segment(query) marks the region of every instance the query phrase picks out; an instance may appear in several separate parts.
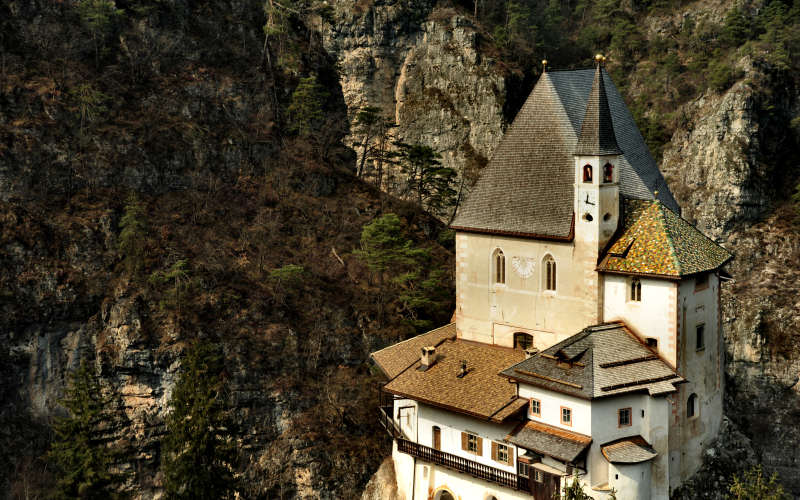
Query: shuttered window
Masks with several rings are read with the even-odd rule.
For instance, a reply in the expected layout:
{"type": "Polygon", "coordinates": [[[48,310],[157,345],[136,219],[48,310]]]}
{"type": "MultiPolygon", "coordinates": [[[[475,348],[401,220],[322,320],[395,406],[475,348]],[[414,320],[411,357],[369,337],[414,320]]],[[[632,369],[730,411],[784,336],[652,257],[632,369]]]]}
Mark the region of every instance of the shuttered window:
{"type": "Polygon", "coordinates": [[[492,460],[505,464],[510,465],[512,464],[510,449],[507,445],[501,443],[493,442],[491,444],[491,456],[492,460]]]}
{"type": "Polygon", "coordinates": [[[476,454],[478,456],[482,456],[482,438],[475,434],[466,432],[461,432],[461,438],[462,450],[472,453],[476,454]]]}

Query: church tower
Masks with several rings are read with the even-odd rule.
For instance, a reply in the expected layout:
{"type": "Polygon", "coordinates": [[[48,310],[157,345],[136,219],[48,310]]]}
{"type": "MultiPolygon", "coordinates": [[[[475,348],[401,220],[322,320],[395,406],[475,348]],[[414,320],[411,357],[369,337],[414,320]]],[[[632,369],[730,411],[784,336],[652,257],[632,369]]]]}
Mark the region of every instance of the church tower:
{"type": "Polygon", "coordinates": [[[576,238],[588,244],[593,244],[598,253],[602,251],[616,230],[619,220],[619,165],[622,152],[618,145],[614,130],[604,82],[602,64],[605,58],[599,54],[596,58],[597,65],[580,133],[574,153],[575,185],[576,238]]]}

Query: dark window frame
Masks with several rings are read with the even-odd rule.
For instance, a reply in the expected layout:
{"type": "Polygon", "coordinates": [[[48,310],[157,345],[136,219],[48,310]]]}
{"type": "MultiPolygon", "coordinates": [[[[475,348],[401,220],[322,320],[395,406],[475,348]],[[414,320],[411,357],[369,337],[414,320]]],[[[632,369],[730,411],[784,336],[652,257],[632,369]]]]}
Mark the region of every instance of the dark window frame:
{"type": "Polygon", "coordinates": [[[632,410],[631,406],[626,408],[620,408],[618,411],[618,427],[627,427],[632,426],[632,410]],[[623,416],[627,414],[627,423],[623,421],[623,416]]]}

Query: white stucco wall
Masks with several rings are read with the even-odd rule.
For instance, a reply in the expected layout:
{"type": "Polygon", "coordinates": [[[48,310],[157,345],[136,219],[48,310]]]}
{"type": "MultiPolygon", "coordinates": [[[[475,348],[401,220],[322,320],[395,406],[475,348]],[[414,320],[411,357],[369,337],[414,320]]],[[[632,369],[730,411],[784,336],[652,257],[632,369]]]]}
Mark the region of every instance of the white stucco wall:
{"type": "Polygon", "coordinates": [[[598,276],[594,269],[596,265],[596,252],[591,254],[591,248],[578,242],[567,243],[459,232],[456,237],[456,284],[457,292],[456,315],[457,332],[460,338],[513,347],[513,333],[519,331],[533,334],[536,347],[543,349],[578,332],[587,325],[596,323],[599,318],[598,301],[598,276]],[[545,290],[545,282],[543,262],[546,255],[550,255],[555,259],[557,271],[556,292],[545,290]],[[505,284],[494,284],[492,256],[497,248],[502,250],[506,260],[505,284]],[[533,264],[531,275],[526,277],[514,267],[515,258],[521,268],[533,264]]]}
{"type": "MultiPolygon", "coordinates": [[[[446,489],[458,500],[488,500],[494,497],[498,500],[532,500],[531,492],[517,491],[474,478],[468,475],[456,472],[449,469],[418,460],[416,466],[417,472],[417,486],[414,499],[436,499],[439,492],[446,489]]],[[[406,500],[411,500],[411,496],[407,496],[406,500]]]]}
{"type": "Polygon", "coordinates": [[[713,272],[708,279],[708,287],[697,290],[695,278],[682,281],[678,294],[679,306],[678,312],[679,336],[678,369],[689,382],[680,386],[679,394],[675,397],[676,405],[671,432],[671,448],[681,452],[675,454],[678,464],[671,464],[671,483],[673,488],[694,474],[701,465],[704,452],[718,433],[721,424],[724,383],[723,373],[724,353],[723,339],[720,331],[719,312],[719,279],[713,272]],[[695,417],[687,418],[687,400],[692,393],[699,397],[695,417]],[[696,326],[704,324],[704,349],[696,350],[696,326]]]}
{"type": "Polygon", "coordinates": [[[429,405],[419,404],[419,443],[429,447],[433,446],[433,425],[441,428],[441,450],[462,457],[509,472],[516,472],[516,451],[515,446],[504,441],[505,437],[512,431],[516,423],[500,424],[495,424],[461,414],[450,412],[429,405]],[[481,456],[461,449],[461,432],[471,432],[483,438],[481,456]],[[511,463],[507,465],[493,460],[491,456],[491,445],[492,441],[508,445],[511,463]]]}
{"type": "Polygon", "coordinates": [[[677,355],[676,332],[676,313],[678,284],[674,280],[641,278],[641,301],[630,301],[630,276],[605,274],[603,278],[603,321],[622,320],[643,339],[649,337],[657,339],[659,352],[667,361],[676,366],[677,355]]]}
{"type": "Polygon", "coordinates": [[[616,490],[616,496],[618,500],[651,500],[650,479],[650,462],[642,462],[644,463],[626,465],[618,464],[610,464],[609,469],[609,486],[616,490]]]}
{"type": "Polygon", "coordinates": [[[586,435],[592,435],[592,410],[590,401],[572,396],[543,389],[526,384],[519,383],[519,397],[540,399],[541,405],[541,417],[531,416],[528,412],[528,419],[535,421],[542,422],[550,425],[586,435]],[[568,407],[572,410],[572,426],[561,424],[561,406],[568,407]]]}

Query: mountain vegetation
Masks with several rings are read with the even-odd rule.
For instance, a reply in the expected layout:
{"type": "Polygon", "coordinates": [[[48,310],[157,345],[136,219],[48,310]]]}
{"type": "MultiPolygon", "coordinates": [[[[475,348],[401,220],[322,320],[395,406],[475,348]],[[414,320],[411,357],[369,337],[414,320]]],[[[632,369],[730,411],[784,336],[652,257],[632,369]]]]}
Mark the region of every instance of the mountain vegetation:
{"type": "MultiPolygon", "coordinates": [[[[164,491],[175,497],[235,493],[244,498],[355,498],[385,455],[388,439],[382,435],[374,416],[380,380],[368,361],[367,353],[449,320],[453,309],[453,233],[444,227],[463,191],[434,148],[414,142],[394,147],[395,117],[363,105],[353,126],[349,126],[337,65],[322,47],[321,28],[330,22],[330,5],[316,0],[179,1],[69,0],[0,3],[0,346],[0,489],[13,498],[131,495],[147,498],[164,491]],[[186,466],[191,456],[206,465],[197,469],[186,466]]],[[[681,106],[707,93],[725,93],[742,75],[743,60],[762,66],[771,79],[751,82],[769,93],[798,74],[798,8],[794,3],[777,0],[726,5],[720,16],[661,31],[648,27],[689,5],[677,0],[482,1],[456,0],[435,5],[473,16],[480,34],[481,51],[507,69],[506,119],[512,118],[547,58],[551,68],[587,66],[597,51],[609,54],[608,67],[626,97],[651,148],[659,156],[674,132],[688,126],[681,106]]],[[[741,246],[758,252],[765,233],[774,249],[798,226],[786,219],[790,193],[780,199],[781,209],[741,235],[741,246]]],[[[785,189],[791,190],[800,176],[789,168],[795,154],[783,148],[771,154],[785,169],[785,189]]],[[[764,290],[739,284],[741,297],[764,290]]],[[[472,181],[485,160],[475,155],[472,181]]],[[[778,277],[791,287],[791,272],[778,277]]],[[[425,12],[406,22],[423,23],[425,12]]]]}

